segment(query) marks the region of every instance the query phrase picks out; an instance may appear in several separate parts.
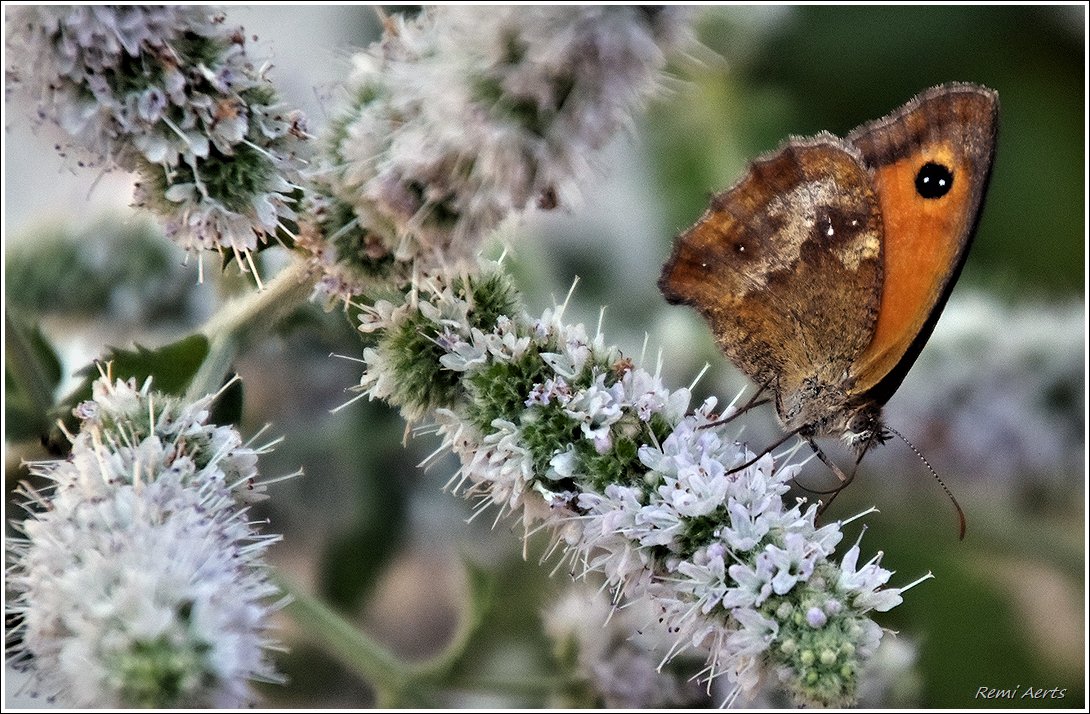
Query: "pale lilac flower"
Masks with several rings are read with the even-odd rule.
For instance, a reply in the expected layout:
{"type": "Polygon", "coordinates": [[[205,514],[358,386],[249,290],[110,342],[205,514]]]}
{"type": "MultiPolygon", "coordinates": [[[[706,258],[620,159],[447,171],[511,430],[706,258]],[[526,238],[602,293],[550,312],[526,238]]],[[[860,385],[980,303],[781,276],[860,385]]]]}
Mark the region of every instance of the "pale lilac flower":
{"type": "Polygon", "coordinates": [[[566,406],[572,399],[572,389],[562,376],[548,379],[532,389],[529,396],[524,402],[527,407],[535,405],[547,405],[555,401],[566,406]]]}
{"type": "Polygon", "coordinates": [[[758,558],[766,558],[774,573],[772,581],[773,591],[781,596],[791,590],[797,582],[808,580],[811,576],[818,553],[800,533],[789,533],[784,536],[785,548],[769,544],[758,558]]]}
{"type": "Polygon", "coordinates": [[[620,381],[624,394],[624,400],[634,405],[638,417],[643,421],[649,421],[653,413],[663,413],[674,422],[680,420],[688,406],[690,396],[687,389],[668,390],[659,378],[642,369],[628,369],[620,381]]]}
{"type": "Polygon", "coordinates": [[[704,516],[714,511],[725,501],[730,483],[726,473],[726,468],[721,462],[703,458],[700,463],[686,464],[678,469],[677,477],[666,477],[658,492],[664,503],[683,517],[704,516]]]}
{"type": "Polygon", "coordinates": [[[760,654],[765,651],[774,639],[779,629],[776,621],[770,619],[751,609],[737,609],[732,614],[741,626],[740,630],[735,631],[728,636],[726,645],[737,657],[749,657],[760,654]]]}
{"type": "Polygon", "coordinates": [[[502,7],[439,6],[426,8],[414,19],[392,16],[382,39],[354,58],[354,71],[347,90],[349,105],[335,122],[325,182],[329,198],[343,207],[315,218],[323,230],[306,233],[315,266],[331,275],[322,285],[344,292],[330,297],[344,301],[378,278],[406,279],[399,266],[473,270],[478,249],[503,220],[539,205],[546,209],[575,202],[577,185],[593,170],[595,153],[632,122],[631,117],[658,88],[667,53],[689,42],[688,10],[678,7],[656,8],[581,6],[502,7]],[[318,234],[332,235],[348,231],[322,243],[318,234]]]}
{"type": "Polygon", "coordinates": [[[623,389],[618,382],[611,387],[604,386],[605,374],[599,374],[590,386],[571,395],[564,405],[564,412],[578,423],[585,438],[592,440],[598,453],[606,453],[611,447],[610,428],[622,417],[623,389]]]}
{"type": "Polygon", "coordinates": [[[740,564],[731,565],[728,572],[735,584],[725,595],[723,599],[724,607],[733,609],[743,607],[761,606],[772,593],[772,586],[771,582],[772,574],[767,560],[758,559],[755,568],[740,564]]]}
{"type": "Polygon", "coordinates": [[[686,577],[694,594],[699,594],[696,604],[705,615],[722,604],[729,588],[726,574],[725,549],[720,543],[715,543],[694,554],[691,560],[680,562],[677,569],[678,573],[686,577]]]}
{"type": "Polygon", "coordinates": [[[807,623],[812,627],[816,629],[823,627],[827,623],[828,619],[827,614],[821,609],[816,607],[812,607],[807,610],[805,615],[807,623]]]}
{"type": "MultiPolygon", "coordinates": [[[[550,470],[545,473],[547,477],[555,479],[566,479],[575,477],[578,464],[578,460],[574,448],[570,448],[559,452],[552,456],[549,463],[550,470]]],[[[530,403],[526,406],[532,406],[530,403]]]]}
{"type": "Polygon", "coordinates": [[[884,588],[890,577],[877,558],[857,569],[857,545],[838,562],[830,556],[843,535],[840,522],[816,526],[817,504],[783,502],[797,466],[778,464],[770,454],[737,471],[753,454],[712,425],[714,399],[687,416],[688,391],[670,392],[596,335],[592,340],[582,327],[563,324],[561,307],[533,320],[518,310],[495,273],[485,271],[469,293],[452,291],[449,277],[421,279],[416,310],[399,311],[386,306],[365,317],[365,329],[379,336],[376,360],[367,355],[368,371],[360,384],[376,397],[387,384],[404,412],[422,418],[433,410],[445,445],[462,461],[452,482],[457,489],[522,520],[528,532],[543,520],[577,576],[599,575],[619,601],[649,599],[672,638],[671,655],[693,648],[708,654],[707,678],[726,677],[739,692],[752,692],[769,673],[781,678],[797,701],[839,706],[852,701],[860,668],[882,637],[867,613],[897,605],[905,588],[884,588]],[[426,386],[453,378],[441,395],[445,405],[435,411],[423,402],[435,397],[398,391],[396,373],[426,386]],[[488,324],[475,322],[473,306],[502,303],[507,307],[488,324]],[[400,344],[425,344],[428,356],[406,354],[400,344]],[[383,335],[378,314],[389,320],[383,335]]]}
{"type": "Polygon", "coordinates": [[[728,503],[728,512],[730,516],[729,525],[723,528],[721,535],[732,549],[743,551],[752,550],[769,532],[772,518],[763,511],[757,511],[755,515],[746,506],[732,498],[728,503]]]}
{"type": "Polygon", "coordinates": [[[888,611],[902,602],[901,593],[922,581],[932,577],[930,573],[915,582],[901,588],[883,588],[891,573],[880,566],[882,555],[881,551],[861,567],[856,567],[860,551],[857,543],[842,558],[840,575],[836,586],[845,593],[855,607],[866,610],[888,611]]]}
{"type": "Polygon", "coordinates": [[[479,340],[466,341],[458,336],[457,332],[453,331],[448,328],[437,336],[437,343],[444,348],[445,353],[440,360],[441,364],[447,369],[458,372],[464,372],[487,364],[489,357],[488,347],[479,340]]]}
{"type": "Polygon", "coordinates": [[[105,376],[94,384],[94,400],[76,409],[83,422],[68,460],[31,463],[31,472],[52,482],[50,489],[27,492],[30,515],[19,527],[26,538],[13,540],[9,584],[8,616],[17,620],[21,643],[13,653],[13,663],[33,673],[34,691],[75,707],[240,707],[255,700],[250,681],[281,681],[269,658],[271,614],[279,607],[276,589],[267,578],[264,553],[279,537],[258,534],[244,506],[256,477],[256,451],[243,445],[234,429],[206,424],[210,397],[191,404],[105,376]]]}
{"type": "Polygon", "coordinates": [[[243,271],[253,268],[251,254],[281,227],[281,219],[295,219],[291,204],[299,182],[299,140],[307,137],[303,115],[281,106],[268,80],[246,55],[243,30],[225,25],[223,16],[202,6],[24,6],[9,10],[9,87],[26,91],[38,104],[38,120],[54,122],[72,137],[73,146],[90,155],[90,163],[140,172],[134,202],[160,215],[169,236],[189,251],[218,250],[236,258],[243,271]]]}
{"type": "Polygon", "coordinates": [[[685,524],[683,519],[677,510],[662,502],[653,502],[642,507],[635,517],[635,526],[627,535],[642,546],[664,546],[668,547],[674,544],[683,531],[685,524]]]}
{"type": "Polygon", "coordinates": [[[503,510],[514,510],[519,507],[533,475],[533,464],[528,451],[520,444],[518,427],[510,422],[495,420],[491,426],[496,430],[483,438],[480,445],[464,468],[464,473],[473,484],[468,494],[483,494],[503,510]]]}
{"type": "MultiPolygon", "coordinates": [[[[240,501],[255,501],[265,497],[265,489],[257,480],[257,459],[271,445],[255,448],[243,441],[237,430],[232,427],[207,423],[214,394],[189,402],[153,391],[150,377],[138,389],[134,380],[111,380],[105,372],[92,385],[92,399],[76,406],[74,413],[81,418],[81,426],[73,441],[74,458],[90,459],[101,444],[109,447],[110,459],[129,459],[150,436],[179,451],[179,458],[199,451],[204,468],[214,467],[217,478],[222,478],[240,501]]],[[[118,468],[127,469],[133,464],[127,461],[118,468]]]]}
{"type": "MultiPolygon", "coordinates": [[[[575,674],[585,678],[604,706],[614,708],[657,708],[684,705],[704,705],[708,695],[699,684],[684,673],[659,666],[673,638],[657,620],[653,605],[648,601],[638,601],[619,608],[601,589],[582,584],[567,589],[544,613],[545,630],[562,664],[571,661],[571,654],[575,655],[575,674]]],[[[694,661],[690,669],[698,669],[694,661]]]]}
{"type": "Polygon", "coordinates": [[[634,583],[649,579],[650,555],[633,535],[645,529],[636,526],[636,517],[643,510],[640,502],[641,490],[609,483],[603,493],[585,492],[579,494],[577,505],[587,516],[583,523],[581,547],[589,554],[587,568],[603,572],[611,585],[635,587],[634,583]]]}

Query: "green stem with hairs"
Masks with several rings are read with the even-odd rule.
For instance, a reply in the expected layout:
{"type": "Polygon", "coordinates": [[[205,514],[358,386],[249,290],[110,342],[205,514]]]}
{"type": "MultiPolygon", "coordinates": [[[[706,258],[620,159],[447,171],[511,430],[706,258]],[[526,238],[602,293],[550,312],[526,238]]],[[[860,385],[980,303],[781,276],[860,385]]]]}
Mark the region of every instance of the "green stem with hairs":
{"type": "Polygon", "coordinates": [[[383,708],[404,707],[432,707],[436,705],[432,698],[442,685],[451,685],[458,664],[463,659],[471,640],[491,605],[495,581],[482,570],[467,563],[468,604],[460,619],[456,633],[442,651],[431,659],[416,663],[406,663],[313,596],[291,583],[284,577],[274,573],[273,578],[280,589],[292,599],[284,610],[317,646],[350,668],[375,689],[378,706],[383,708]]]}
{"type": "Polygon", "coordinates": [[[314,285],[308,277],[308,267],[305,261],[297,258],[283,270],[263,289],[250,293],[227,304],[202,327],[201,332],[209,339],[209,353],[191,382],[186,397],[196,399],[219,390],[234,360],[241,349],[258,337],[270,331],[285,317],[306,301],[314,285]]]}
{"type": "Polygon", "coordinates": [[[407,688],[413,676],[412,667],[399,659],[381,645],[370,638],[323,603],[278,574],[274,574],[274,579],[279,588],[292,598],[285,611],[316,645],[356,672],[375,689],[380,705],[387,706],[399,700],[407,688]]]}

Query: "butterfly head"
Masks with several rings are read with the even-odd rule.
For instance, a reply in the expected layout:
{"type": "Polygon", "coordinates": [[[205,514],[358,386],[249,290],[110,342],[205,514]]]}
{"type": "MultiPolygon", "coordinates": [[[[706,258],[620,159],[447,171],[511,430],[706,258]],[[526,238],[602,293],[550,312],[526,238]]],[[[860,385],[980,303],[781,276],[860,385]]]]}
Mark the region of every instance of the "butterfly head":
{"type": "Polygon", "coordinates": [[[883,443],[890,438],[890,434],[885,429],[881,420],[881,407],[874,403],[865,403],[852,409],[846,410],[841,434],[843,441],[853,450],[858,460],[873,445],[883,443]]]}

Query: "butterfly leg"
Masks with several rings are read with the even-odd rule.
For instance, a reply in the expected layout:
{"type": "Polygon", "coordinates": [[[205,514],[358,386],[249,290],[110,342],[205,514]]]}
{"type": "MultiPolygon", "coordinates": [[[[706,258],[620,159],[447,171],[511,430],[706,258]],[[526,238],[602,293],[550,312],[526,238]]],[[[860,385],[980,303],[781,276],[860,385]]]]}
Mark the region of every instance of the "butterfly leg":
{"type": "Polygon", "coordinates": [[[752,458],[740,465],[730,469],[725,474],[729,474],[741,471],[753,465],[763,457],[784,443],[789,439],[799,433],[801,429],[795,429],[787,433],[780,439],[764,449],[752,458]]]}
{"type": "Polygon", "coordinates": [[[765,391],[768,388],[762,385],[755,394],[740,408],[728,417],[712,422],[699,428],[709,428],[724,425],[732,421],[749,410],[762,405],[771,401],[771,397],[767,397],[758,401],[758,399],[765,391]]]}
{"type": "Polygon", "coordinates": [[[829,491],[814,493],[830,495],[828,500],[822,503],[818,510],[819,516],[828,508],[835,499],[855,478],[858,468],[866,449],[862,450],[856,459],[851,472],[846,475],[835,463],[830,460],[811,438],[807,438],[807,443],[818,457],[837,477],[841,482],[837,487],[829,491]]]}
{"type": "Polygon", "coordinates": [[[811,437],[806,437],[807,443],[815,454],[837,477],[841,481],[842,485],[836,489],[838,491],[849,483],[855,474],[855,469],[853,469],[851,477],[845,475],[841,469],[825,454],[811,437]]]}

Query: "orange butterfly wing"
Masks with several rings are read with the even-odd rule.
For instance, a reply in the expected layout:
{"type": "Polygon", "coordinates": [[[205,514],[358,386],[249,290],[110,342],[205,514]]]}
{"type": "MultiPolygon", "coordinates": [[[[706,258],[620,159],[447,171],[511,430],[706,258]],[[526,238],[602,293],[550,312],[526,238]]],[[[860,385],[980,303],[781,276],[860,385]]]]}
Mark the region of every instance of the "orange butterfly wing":
{"type": "Polygon", "coordinates": [[[883,224],[883,281],[881,302],[871,341],[853,363],[854,382],[850,392],[884,403],[898,387],[930,335],[965,260],[981,210],[995,152],[999,103],[995,91],[974,85],[956,84],[929,89],[889,116],[858,128],[846,139],[860,150],[865,164],[872,171],[883,224]]]}

